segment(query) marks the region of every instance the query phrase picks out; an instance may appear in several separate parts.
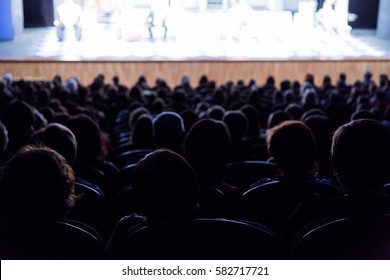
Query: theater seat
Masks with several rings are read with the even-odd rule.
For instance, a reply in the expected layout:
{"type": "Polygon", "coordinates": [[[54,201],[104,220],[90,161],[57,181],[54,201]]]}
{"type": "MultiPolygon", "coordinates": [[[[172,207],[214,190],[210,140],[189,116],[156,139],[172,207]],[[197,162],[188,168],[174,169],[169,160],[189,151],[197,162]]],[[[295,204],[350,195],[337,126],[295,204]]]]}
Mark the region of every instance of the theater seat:
{"type": "Polygon", "coordinates": [[[3,260],[7,259],[20,260],[88,260],[107,259],[107,255],[102,241],[98,233],[86,225],[78,222],[66,221],[57,221],[36,219],[18,218],[0,218],[0,258],[3,260]]]}
{"type": "Polygon", "coordinates": [[[112,259],[275,259],[280,258],[279,242],[271,230],[259,224],[252,224],[241,221],[218,219],[196,219],[192,220],[176,221],[159,223],[151,225],[145,224],[130,230],[112,247],[109,246],[112,259]]]}
{"type": "Polygon", "coordinates": [[[129,164],[136,163],[141,159],[154,150],[148,149],[141,149],[139,150],[135,150],[127,151],[119,155],[114,159],[113,158],[113,163],[120,169],[129,164]]]}
{"type": "Polygon", "coordinates": [[[277,173],[277,170],[275,164],[264,161],[242,161],[228,164],[226,170],[226,175],[225,179],[226,183],[236,186],[242,190],[254,183],[264,178],[274,178],[277,173]]]}
{"type": "Polygon", "coordinates": [[[359,260],[390,260],[390,215],[378,215],[376,216],[369,216],[349,218],[342,218],[320,224],[317,222],[308,226],[298,233],[293,243],[292,252],[292,256],[297,259],[338,260],[359,260]]]}
{"type": "Polygon", "coordinates": [[[108,221],[107,210],[108,212],[108,205],[104,194],[102,190],[98,186],[77,177],[75,184],[74,184],[76,193],[78,197],[76,204],[71,210],[68,217],[73,220],[80,221],[87,224],[97,230],[101,235],[106,236],[109,230],[107,225],[108,221]]]}
{"type": "Polygon", "coordinates": [[[262,223],[279,232],[283,229],[288,218],[298,205],[310,197],[315,194],[328,198],[341,196],[344,193],[336,186],[327,182],[316,180],[298,180],[294,181],[282,180],[276,180],[257,185],[254,184],[242,192],[240,200],[240,206],[241,216],[245,219],[256,221],[262,223]]]}
{"type": "Polygon", "coordinates": [[[118,173],[118,184],[119,190],[123,187],[125,187],[132,184],[133,182],[133,171],[136,165],[134,162],[133,164],[129,164],[120,169],[118,173]]]}

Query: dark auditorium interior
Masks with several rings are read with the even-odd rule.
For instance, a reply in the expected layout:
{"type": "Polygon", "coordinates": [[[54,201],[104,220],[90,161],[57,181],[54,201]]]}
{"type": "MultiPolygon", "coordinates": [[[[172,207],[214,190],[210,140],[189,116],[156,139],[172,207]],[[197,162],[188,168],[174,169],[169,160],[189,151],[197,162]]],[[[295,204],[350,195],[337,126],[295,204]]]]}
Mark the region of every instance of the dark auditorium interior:
{"type": "Polygon", "coordinates": [[[0,260],[390,260],[390,2],[385,0],[213,0],[11,0],[1,0],[0,5],[0,260]]]}

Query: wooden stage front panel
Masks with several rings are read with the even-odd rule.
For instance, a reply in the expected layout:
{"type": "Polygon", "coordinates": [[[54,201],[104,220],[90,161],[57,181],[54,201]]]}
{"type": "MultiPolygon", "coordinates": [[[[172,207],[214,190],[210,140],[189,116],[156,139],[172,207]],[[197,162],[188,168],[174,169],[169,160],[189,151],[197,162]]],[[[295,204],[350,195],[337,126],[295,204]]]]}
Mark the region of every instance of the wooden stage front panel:
{"type": "Polygon", "coordinates": [[[186,75],[190,77],[192,85],[197,84],[199,77],[204,74],[219,84],[224,83],[229,80],[236,81],[242,78],[246,83],[251,79],[255,80],[257,84],[263,84],[269,75],[273,75],[278,85],[284,79],[303,81],[306,73],[314,74],[316,84],[321,84],[324,75],[330,75],[334,83],[337,79],[340,72],[346,73],[348,81],[353,82],[358,79],[362,79],[365,71],[369,70],[374,74],[373,78],[377,81],[382,73],[390,74],[390,59],[360,59],[356,60],[300,60],[278,61],[216,61],[100,61],[66,61],[44,60],[0,60],[0,74],[11,72],[15,79],[23,78],[27,80],[51,80],[57,73],[65,79],[76,75],[83,85],[87,85],[100,73],[104,74],[108,83],[113,76],[118,75],[123,83],[129,86],[133,85],[140,75],[145,75],[150,85],[154,84],[155,79],[161,78],[167,81],[170,86],[178,84],[182,75],[186,75]]]}

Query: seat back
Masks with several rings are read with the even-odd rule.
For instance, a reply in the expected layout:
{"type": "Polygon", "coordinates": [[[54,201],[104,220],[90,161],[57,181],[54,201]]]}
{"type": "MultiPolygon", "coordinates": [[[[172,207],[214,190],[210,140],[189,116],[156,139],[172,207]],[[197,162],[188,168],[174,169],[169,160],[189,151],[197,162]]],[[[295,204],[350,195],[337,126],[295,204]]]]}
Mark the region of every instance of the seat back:
{"type": "Polygon", "coordinates": [[[150,149],[141,149],[139,150],[135,150],[127,151],[119,155],[113,159],[113,163],[120,169],[129,164],[136,163],[141,159],[154,150],[150,149]]]}
{"type": "Polygon", "coordinates": [[[275,164],[264,161],[242,161],[228,164],[226,170],[226,175],[225,180],[228,184],[239,187],[242,190],[259,180],[265,178],[274,178],[277,173],[277,169],[275,164]]]}
{"type": "Polygon", "coordinates": [[[129,231],[124,237],[110,253],[114,259],[276,259],[280,257],[279,252],[279,243],[272,231],[262,225],[245,223],[247,222],[219,219],[193,219],[195,220],[175,221],[142,226],[134,230],[129,231]]]}
{"type": "Polygon", "coordinates": [[[295,237],[292,249],[292,257],[298,259],[329,259],[333,260],[344,259],[361,259],[370,260],[381,259],[386,260],[390,259],[390,215],[377,215],[375,216],[369,216],[338,219],[318,225],[318,222],[307,226],[295,237]]]}
{"type": "Polygon", "coordinates": [[[120,169],[118,175],[118,182],[119,190],[122,188],[132,184],[133,182],[133,171],[136,165],[136,163],[132,163],[134,164],[129,164],[120,169]]]}
{"type": "Polygon", "coordinates": [[[271,200],[283,202],[288,203],[300,203],[310,195],[316,193],[320,195],[329,196],[341,195],[342,191],[340,188],[333,184],[324,181],[314,180],[305,180],[283,181],[276,180],[272,181],[269,181],[263,184],[258,185],[254,185],[245,190],[242,194],[242,198],[264,200],[268,201],[271,200]]]}
{"type": "Polygon", "coordinates": [[[337,197],[343,194],[341,190],[336,186],[332,184],[315,180],[304,180],[300,181],[272,181],[259,185],[252,186],[250,187],[242,193],[240,201],[240,210],[244,216],[243,218],[256,221],[263,223],[277,231],[281,230],[290,215],[296,208],[300,204],[312,195],[316,194],[327,197],[337,197]]]}
{"type": "Polygon", "coordinates": [[[82,166],[84,167],[80,167],[75,171],[78,177],[83,179],[93,184],[99,188],[104,192],[108,189],[111,184],[111,183],[105,173],[101,170],[100,169],[93,166],[82,166]]]}
{"type": "Polygon", "coordinates": [[[37,259],[40,260],[73,260],[84,259],[89,260],[106,259],[107,255],[103,244],[99,235],[92,229],[88,230],[89,226],[79,223],[72,224],[72,221],[57,221],[21,218],[0,218],[0,259],[29,260],[37,259]]]}
{"type": "Polygon", "coordinates": [[[132,185],[129,185],[125,186],[119,191],[112,204],[112,212],[114,220],[119,220],[121,217],[132,214],[132,213],[136,213],[137,211],[136,197],[134,193],[134,189],[132,185]]]}
{"type": "Polygon", "coordinates": [[[105,235],[108,230],[107,227],[107,221],[108,217],[107,215],[108,205],[104,194],[102,190],[97,186],[89,182],[79,178],[77,178],[75,184],[75,191],[78,197],[76,204],[71,210],[69,214],[69,218],[78,221],[80,221],[89,225],[98,230],[101,235],[105,235]]]}

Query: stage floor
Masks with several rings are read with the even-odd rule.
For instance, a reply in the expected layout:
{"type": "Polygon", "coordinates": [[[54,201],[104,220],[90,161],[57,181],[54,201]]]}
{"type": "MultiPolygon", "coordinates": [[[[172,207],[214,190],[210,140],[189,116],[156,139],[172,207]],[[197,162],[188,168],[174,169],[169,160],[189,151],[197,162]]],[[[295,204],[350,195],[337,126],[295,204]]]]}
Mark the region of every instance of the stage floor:
{"type": "Polygon", "coordinates": [[[307,30],[290,29],[283,32],[272,32],[272,30],[243,38],[222,38],[214,32],[205,32],[206,26],[201,27],[202,33],[190,30],[186,37],[178,38],[169,37],[165,40],[157,38],[153,41],[147,38],[147,29],[143,30],[142,37],[138,33],[128,34],[127,38],[118,38],[118,29],[114,26],[106,24],[101,24],[91,29],[84,30],[82,41],[77,41],[74,37],[73,30],[68,30],[64,41],[58,42],[55,27],[39,28],[26,28],[22,34],[16,35],[13,41],[0,41],[0,60],[23,60],[27,59],[38,60],[84,61],[191,61],[216,60],[220,61],[229,60],[250,61],[263,60],[329,60],[362,59],[390,59],[390,40],[383,39],[376,37],[375,30],[353,30],[349,36],[331,36],[314,29],[307,30]]]}

